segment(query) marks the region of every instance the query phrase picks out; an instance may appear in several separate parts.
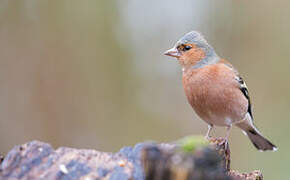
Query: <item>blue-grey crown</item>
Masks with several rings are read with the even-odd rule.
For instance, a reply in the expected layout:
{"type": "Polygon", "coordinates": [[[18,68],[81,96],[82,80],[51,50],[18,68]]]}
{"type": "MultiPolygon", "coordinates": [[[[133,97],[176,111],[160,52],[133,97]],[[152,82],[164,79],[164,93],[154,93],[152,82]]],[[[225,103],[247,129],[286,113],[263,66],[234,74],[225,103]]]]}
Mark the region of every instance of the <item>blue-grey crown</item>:
{"type": "Polygon", "coordinates": [[[201,48],[211,48],[211,47],[207,42],[201,33],[200,33],[196,31],[192,31],[188,33],[181,38],[176,44],[177,46],[181,44],[194,44],[201,48]]]}

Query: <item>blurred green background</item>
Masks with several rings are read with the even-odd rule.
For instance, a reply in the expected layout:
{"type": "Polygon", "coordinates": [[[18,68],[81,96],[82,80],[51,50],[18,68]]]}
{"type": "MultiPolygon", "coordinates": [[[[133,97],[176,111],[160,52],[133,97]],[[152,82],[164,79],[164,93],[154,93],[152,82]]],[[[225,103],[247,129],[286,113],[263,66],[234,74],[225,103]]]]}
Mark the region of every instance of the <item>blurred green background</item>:
{"type": "MultiPolygon", "coordinates": [[[[232,156],[232,168],[241,171],[249,171],[261,168],[266,179],[289,179],[289,156],[290,93],[290,59],[290,21],[290,1],[278,0],[267,1],[209,0],[183,1],[162,1],[110,0],[106,1],[94,0],[0,0],[0,152],[4,154],[15,145],[36,139],[50,143],[55,147],[66,146],[81,148],[90,148],[106,151],[116,151],[124,145],[133,145],[138,142],[147,140],[172,141],[191,134],[205,134],[208,126],[196,116],[187,102],[182,88],[181,77],[181,69],[175,59],[163,56],[162,53],[169,48],[184,34],[192,30],[197,30],[203,33],[208,40],[215,48],[218,54],[233,63],[247,82],[254,106],[255,123],[263,133],[280,148],[277,152],[260,153],[255,149],[247,138],[236,128],[232,130],[230,141],[232,156]]],[[[214,135],[223,136],[226,131],[222,128],[216,128],[214,135]]]]}

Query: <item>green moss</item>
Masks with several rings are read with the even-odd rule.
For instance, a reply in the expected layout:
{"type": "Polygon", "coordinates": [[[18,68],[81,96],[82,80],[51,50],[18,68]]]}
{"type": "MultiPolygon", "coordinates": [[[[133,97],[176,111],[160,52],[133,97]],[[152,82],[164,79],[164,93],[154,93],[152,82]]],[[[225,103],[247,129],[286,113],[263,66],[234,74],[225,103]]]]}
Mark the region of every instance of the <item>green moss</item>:
{"type": "Polygon", "coordinates": [[[202,136],[188,136],[178,141],[178,143],[181,147],[181,149],[185,152],[194,152],[196,149],[208,146],[209,144],[209,142],[202,136]]]}

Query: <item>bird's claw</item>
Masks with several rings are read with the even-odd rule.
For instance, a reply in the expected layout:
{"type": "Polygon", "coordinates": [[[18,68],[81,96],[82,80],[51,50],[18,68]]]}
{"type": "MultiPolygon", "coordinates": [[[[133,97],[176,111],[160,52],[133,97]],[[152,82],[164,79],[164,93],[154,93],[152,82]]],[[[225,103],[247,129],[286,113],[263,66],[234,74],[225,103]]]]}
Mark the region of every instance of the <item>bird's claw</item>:
{"type": "Polygon", "coordinates": [[[209,141],[213,138],[212,137],[207,135],[204,137],[204,138],[209,141]]]}
{"type": "Polygon", "coordinates": [[[224,147],[226,151],[229,147],[228,139],[227,138],[223,138],[218,144],[220,146],[224,146],[224,147]]]}

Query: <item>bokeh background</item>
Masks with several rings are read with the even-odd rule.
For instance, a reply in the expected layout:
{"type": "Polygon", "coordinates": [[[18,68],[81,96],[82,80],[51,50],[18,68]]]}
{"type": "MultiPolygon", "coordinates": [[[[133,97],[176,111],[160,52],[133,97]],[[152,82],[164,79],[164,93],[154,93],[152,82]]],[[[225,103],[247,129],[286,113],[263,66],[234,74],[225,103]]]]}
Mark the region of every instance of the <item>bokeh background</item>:
{"type": "MultiPolygon", "coordinates": [[[[173,46],[176,40],[189,31],[196,30],[202,32],[220,56],[230,60],[243,76],[248,85],[254,106],[255,125],[280,148],[277,152],[260,153],[255,149],[247,138],[236,128],[232,131],[230,141],[232,156],[232,167],[240,171],[262,170],[266,179],[288,179],[290,174],[289,170],[290,84],[290,53],[289,49],[290,45],[290,1],[279,0],[273,1],[210,0],[180,1],[166,0],[161,1],[111,0],[106,1],[96,0],[0,0],[0,153],[5,154],[15,145],[36,139],[50,143],[55,147],[66,146],[81,148],[90,148],[106,151],[118,151],[123,145],[133,145],[138,142],[147,140],[172,141],[190,134],[205,134],[208,126],[196,116],[187,102],[182,88],[181,69],[175,59],[161,55],[165,50],[173,46]]],[[[214,135],[221,136],[225,134],[224,128],[216,128],[214,135]]]]}

